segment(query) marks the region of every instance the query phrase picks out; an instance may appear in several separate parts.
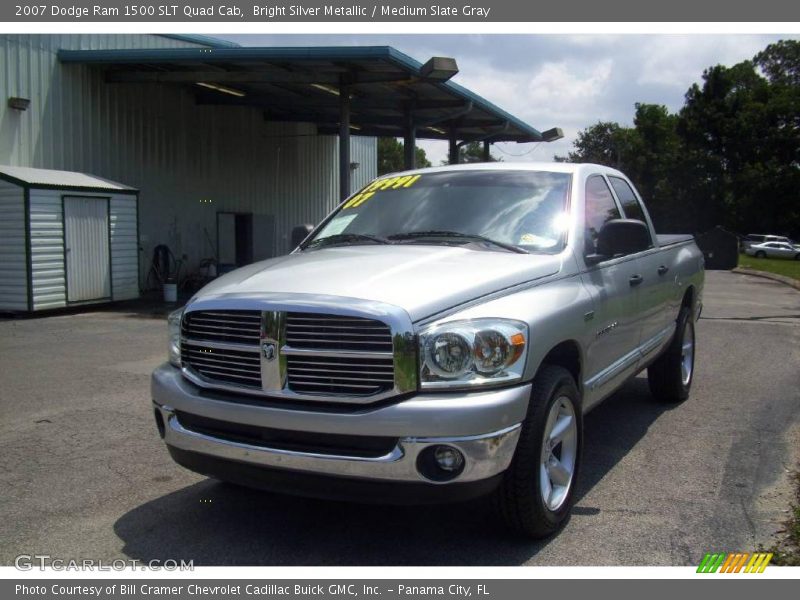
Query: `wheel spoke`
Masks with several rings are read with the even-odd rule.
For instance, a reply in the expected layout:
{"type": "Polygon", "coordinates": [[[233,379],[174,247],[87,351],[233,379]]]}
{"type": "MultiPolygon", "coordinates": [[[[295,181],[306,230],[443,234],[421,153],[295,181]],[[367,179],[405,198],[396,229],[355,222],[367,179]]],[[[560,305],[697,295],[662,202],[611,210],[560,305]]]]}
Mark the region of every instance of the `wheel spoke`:
{"type": "Polygon", "coordinates": [[[565,433],[569,432],[573,422],[573,417],[569,414],[558,419],[551,432],[549,438],[553,445],[562,440],[565,433]]]}
{"type": "Polygon", "coordinates": [[[549,474],[545,465],[543,463],[540,468],[540,484],[542,496],[546,504],[550,501],[550,496],[553,490],[549,474]]]}
{"type": "Polygon", "coordinates": [[[548,466],[548,470],[550,479],[555,485],[564,486],[569,485],[571,478],[571,471],[566,468],[560,461],[553,456],[551,456],[548,466]]]}

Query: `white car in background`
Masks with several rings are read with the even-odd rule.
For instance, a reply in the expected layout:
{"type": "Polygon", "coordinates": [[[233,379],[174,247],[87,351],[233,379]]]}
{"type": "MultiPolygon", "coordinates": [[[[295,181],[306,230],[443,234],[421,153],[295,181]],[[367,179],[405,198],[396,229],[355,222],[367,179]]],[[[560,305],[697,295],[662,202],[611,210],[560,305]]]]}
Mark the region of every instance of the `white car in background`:
{"type": "Polygon", "coordinates": [[[786,242],[765,242],[767,243],[755,244],[746,249],[744,253],[757,258],[780,258],[800,260],[800,247],[798,247],[786,242]]]}

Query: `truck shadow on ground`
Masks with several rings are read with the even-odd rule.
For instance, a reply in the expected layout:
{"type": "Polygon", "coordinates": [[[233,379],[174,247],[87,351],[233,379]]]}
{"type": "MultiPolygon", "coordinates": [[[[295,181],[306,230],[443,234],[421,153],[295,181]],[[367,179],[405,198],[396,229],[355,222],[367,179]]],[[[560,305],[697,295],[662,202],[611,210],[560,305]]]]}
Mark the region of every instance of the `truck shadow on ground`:
{"type": "MultiPolygon", "coordinates": [[[[172,559],[192,560],[197,565],[520,565],[546,547],[550,540],[536,542],[512,537],[497,523],[486,500],[450,505],[398,507],[332,502],[282,496],[206,480],[141,505],[122,516],[114,525],[115,532],[124,543],[124,554],[142,561],[172,559]]],[[[603,509],[586,503],[586,494],[625,456],[646,433],[653,422],[670,407],[655,402],[649,392],[645,378],[636,378],[586,417],[584,460],[574,515],[589,520],[603,509]]]]}

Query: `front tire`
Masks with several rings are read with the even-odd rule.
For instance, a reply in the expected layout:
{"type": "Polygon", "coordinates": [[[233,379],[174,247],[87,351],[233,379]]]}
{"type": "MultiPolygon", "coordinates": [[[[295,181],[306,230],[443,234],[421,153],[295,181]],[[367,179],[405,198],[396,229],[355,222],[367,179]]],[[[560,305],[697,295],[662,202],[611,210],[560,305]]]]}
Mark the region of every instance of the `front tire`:
{"type": "Polygon", "coordinates": [[[566,369],[545,364],[534,379],[527,417],[523,423],[515,455],[494,496],[495,507],[502,520],[515,532],[534,538],[542,538],[554,534],[568,518],[572,506],[581,459],[583,426],[580,394],[572,376],[566,369]]]}
{"type": "Polygon", "coordinates": [[[759,258],[761,259],[766,258],[766,253],[763,251],[757,251],[754,256],[756,257],[754,258],[759,258]]]}
{"type": "Polygon", "coordinates": [[[694,373],[695,345],[695,330],[693,314],[689,307],[683,306],[680,311],[676,325],[676,332],[670,344],[661,356],[652,364],[648,368],[648,381],[651,392],[655,398],[663,402],[676,403],[686,400],[689,395],[694,373]]]}

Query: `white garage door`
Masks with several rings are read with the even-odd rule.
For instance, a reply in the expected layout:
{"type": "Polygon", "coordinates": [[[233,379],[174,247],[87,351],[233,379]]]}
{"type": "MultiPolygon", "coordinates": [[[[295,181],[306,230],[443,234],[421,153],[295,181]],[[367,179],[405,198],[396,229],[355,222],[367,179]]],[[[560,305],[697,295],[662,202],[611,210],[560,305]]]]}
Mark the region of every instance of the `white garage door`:
{"type": "Polygon", "coordinates": [[[81,197],[64,197],[64,219],[68,301],[75,302],[109,298],[111,294],[110,269],[108,200],[104,198],[81,197]]]}

